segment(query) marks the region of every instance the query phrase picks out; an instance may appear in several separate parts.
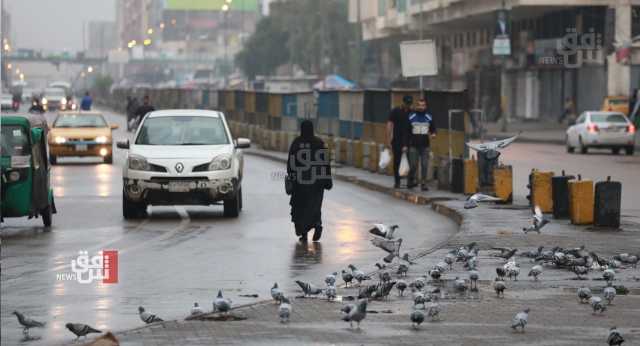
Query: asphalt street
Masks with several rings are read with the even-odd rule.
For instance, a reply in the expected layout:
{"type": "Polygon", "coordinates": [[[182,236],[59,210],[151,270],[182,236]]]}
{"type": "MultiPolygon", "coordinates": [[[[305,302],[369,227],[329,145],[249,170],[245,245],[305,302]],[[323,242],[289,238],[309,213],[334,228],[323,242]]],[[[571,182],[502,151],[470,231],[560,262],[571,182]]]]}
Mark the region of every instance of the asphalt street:
{"type": "MultiPolygon", "coordinates": [[[[235,305],[254,302],[268,296],[271,285],[276,281],[288,291],[294,291],[296,278],[321,283],[326,274],[342,269],[351,263],[370,271],[383,253],[368,244],[367,228],[374,222],[398,223],[405,251],[430,248],[446,240],[457,228],[453,222],[423,206],[418,206],[341,182],[336,182],[332,191],[326,193],[323,214],[325,230],[321,243],[297,244],[289,218],[288,198],[284,193],[281,164],[251,156],[245,157],[244,209],[239,219],[227,219],[222,216],[222,207],[151,207],[149,218],[136,222],[124,222],[121,211],[121,169],[125,153],[116,149],[112,166],[88,159],[63,159],[53,169],[51,178],[58,212],[54,217],[54,226],[50,232],[43,232],[40,220],[8,219],[2,224],[1,279],[2,304],[1,311],[1,344],[19,344],[22,334],[13,311],[18,310],[35,319],[48,322],[44,330],[34,330],[31,334],[42,338],[27,344],[34,345],[71,340],[73,336],[63,326],[68,322],[86,323],[100,329],[121,330],[142,326],[136,310],[141,305],[165,319],[179,319],[186,316],[195,301],[209,311],[217,289],[222,289],[235,305]],[[81,284],[76,281],[59,280],[59,275],[71,272],[71,262],[82,249],[92,255],[101,250],[117,250],[119,255],[119,282],[115,284],[81,284]],[[242,298],[246,294],[258,294],[260,298],[242,298]]],[[[127,138],[122,115],[106,114],[109,122],[121,125],[114,133],[115,140],[127,138]]],[[[53,113],[46,116],[52,121],[53,113]]]]}

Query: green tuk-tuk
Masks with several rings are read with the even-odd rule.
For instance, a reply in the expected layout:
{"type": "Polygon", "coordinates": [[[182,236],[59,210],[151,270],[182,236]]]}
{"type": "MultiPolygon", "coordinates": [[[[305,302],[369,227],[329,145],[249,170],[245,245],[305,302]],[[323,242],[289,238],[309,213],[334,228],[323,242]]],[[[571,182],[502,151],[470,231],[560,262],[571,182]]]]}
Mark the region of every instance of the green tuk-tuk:
{"type": "Polygon", "coordinates": [[[49,177],[50,169],[47,157],[47,142],[46,138],[47,124],[43,116],[35,115],[21,115],[13,114],[0,116],[1,146],[0,152],[1,182],[1,210],[0,221],[4,221],[4,217],[22,217],[27,216],[31,218],[41,216],[45,227],[50,227],[52,223],[52,214],[56,212],[54,200],[49,177]]]}

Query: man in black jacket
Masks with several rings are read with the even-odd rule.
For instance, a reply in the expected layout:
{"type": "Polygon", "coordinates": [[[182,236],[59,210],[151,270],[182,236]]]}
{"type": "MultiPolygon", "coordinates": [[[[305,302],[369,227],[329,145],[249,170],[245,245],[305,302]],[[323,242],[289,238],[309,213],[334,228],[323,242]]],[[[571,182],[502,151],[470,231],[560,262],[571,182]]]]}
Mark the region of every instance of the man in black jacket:
{"type": "Polygon", "coordinates": [[[399,107],[394,108],[391,112],[387,124],[387,147],[392,148],[393,158],[393,167],[395,183],[394,184],[394,188],[400,188],[401,178],[399,174],[399,170],[402,154],[407,152],[410,132],[409,115],[413,101],[413,97],[408,95],[403,97],[403,104],[399,107]]]}
{"type": "Polygon", "coordinates": [[[150,103],[150,99],[148,95],[145,95],[143,99],[143,104],[138,107],[135,112],[134,115],[137,120],[137,121],[138,126],[141,122],[143,118],[147,113],[155,111],[155,109],[150,103]]]}

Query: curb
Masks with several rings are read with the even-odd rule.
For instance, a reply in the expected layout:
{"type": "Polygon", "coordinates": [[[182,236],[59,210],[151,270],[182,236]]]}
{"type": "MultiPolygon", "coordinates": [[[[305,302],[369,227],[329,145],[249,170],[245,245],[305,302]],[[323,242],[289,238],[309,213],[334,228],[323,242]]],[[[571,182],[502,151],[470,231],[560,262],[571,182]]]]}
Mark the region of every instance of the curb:
{"type": "MultiPolygon", "coordinates": [[[[566,145],[566,141],[559,139],[541,139],[529,137],[519,137],[516,141],[520,143],[537,144],[548,144],[564,146],[566,145]]],[[[509,138],[515,134],[510,135],[506,134],[493,134],[489,133],[484,136],[492,139],[501,140],[509,138]]],[[[640,150],[640,142],[637,142],[635,146],[636,150],[640,150]]]]}

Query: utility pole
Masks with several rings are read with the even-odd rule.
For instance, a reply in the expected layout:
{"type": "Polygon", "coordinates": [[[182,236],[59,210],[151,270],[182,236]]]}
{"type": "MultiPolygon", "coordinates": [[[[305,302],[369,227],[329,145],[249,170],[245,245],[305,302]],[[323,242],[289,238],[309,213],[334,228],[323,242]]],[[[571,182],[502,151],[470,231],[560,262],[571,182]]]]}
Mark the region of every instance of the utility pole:
{"type": "MultiPolygon", "coordinates": [[[[424,1],[420,1],[419,6],[419,39],[423,41],[424,35],[424,18],[423,5],[424,1]]],[[[421,75],[419,78],[419,86],[420,90],[421,94],[424,89],[424,77],[421,75]]]]}

